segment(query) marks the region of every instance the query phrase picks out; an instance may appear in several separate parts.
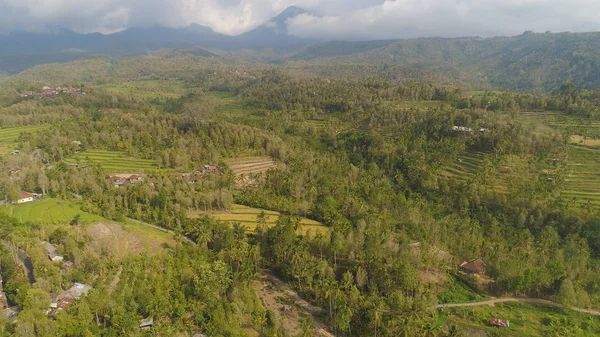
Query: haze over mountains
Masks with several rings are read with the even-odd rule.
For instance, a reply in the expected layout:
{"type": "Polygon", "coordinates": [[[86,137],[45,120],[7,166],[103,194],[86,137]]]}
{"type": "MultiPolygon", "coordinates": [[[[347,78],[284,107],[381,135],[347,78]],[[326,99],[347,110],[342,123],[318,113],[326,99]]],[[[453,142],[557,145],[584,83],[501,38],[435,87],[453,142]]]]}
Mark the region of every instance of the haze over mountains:
{"type": "Polygon", "coordinates": [[[527,32],[519,36],[490,38],[469,37],[465,38],[427,38],[403,40],[359,41],[322,41],[296,37],[288,33],[287,20],[308,12],[298,7],[290,7],[261,26],[240,35],[232,36],[215,32],[211,28],[195,24],[182,28],[169,28],[160,26],[132,28],[116,33],[106,35],[98,33],[80,34],[62,28],[46,34],[22,32],[15,32],[0,36],[0,73],[16,73],[39,63],[60,62],[96,56],[118,56],[144,54],[160,49],[179,49],[194,48],[193,55],[215,57],[225,52],[243,57],[241,50],[253,50],[254,55],[269,55],[268,61],[314,67],[325,64],[349,68],[347,75],[369,76],[373,75],[390,77],[399,80],[413,77],[429,79],[437,78],[471,84],[475,86],[549,91],[570,80],[580,87],[591,88],[600,87],[600,33],[547,33],[543,34],[527,32]],[[353,70],[354,66],[369,70],[361,72],[353,70]]]}

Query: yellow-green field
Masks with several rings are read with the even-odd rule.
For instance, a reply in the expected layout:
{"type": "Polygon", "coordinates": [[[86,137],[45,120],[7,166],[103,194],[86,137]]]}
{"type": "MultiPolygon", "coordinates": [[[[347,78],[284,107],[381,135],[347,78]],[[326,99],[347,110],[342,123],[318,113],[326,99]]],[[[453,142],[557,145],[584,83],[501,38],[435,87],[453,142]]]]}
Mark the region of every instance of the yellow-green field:
{"type": "Polygon", "coordinates": [[[249,174],[260,173],[276,167],[275,162],[269,157],[245,157],[241,158],[237,158],[224,160],[236,175],[249,174]]]}
{"type": "Polygon", "coordinates": [[[109,172],[120,173],[139,173],[143,171],[150,171],[158,169],[158,164],[155,160],[147,159],[140,159],[127,156],[126,153],[101,150],[86,150],[88,151],[81,152],[65,160],[66,164],[84,164],[89,161],[95,164],[99,164],[102,168],[109,172]]]}
{"type": "MultiPolygon", "coordinates": [[[[206,215],[210,216],[217,220],[231,223],[238,222],[241,224],[246,226],[250,232],[254,231],[257,225],[257,216],[264,211],[267,216],[267,226],[274,226],[280,215],[278,212],[249,207],[241,205],[232,205],[231,210],[228,212],[211,213],[195,211],[188,214],[189,217],[194,218],[200,217],[206,215]]],[[[324,233],[328,232],[328,228],[316,221],[304,218],[300,220],[301,226],[300,230],[303,234],[309,231],[313,233],[319,232],[324,233]]]]}
{"type": "Polygon", "coordinates": [[[585,137],[578,135],[576,135],[571,137],[570,141],[571,143],[585,146],[598,147],[600,146],[600,139],[592,138],[583,138],[585,137]]]}
{"type": "Polygon", "coordinates": [[[134,97],[144,99],[169,98],[178,98],[187,93],[187,89],[183,85],[182,81],[154,80],[145,80],[143,81],[134,81],[117,84],[112,84],[100,86],[99,87],[111,92],[130,97],[134,97]]]}

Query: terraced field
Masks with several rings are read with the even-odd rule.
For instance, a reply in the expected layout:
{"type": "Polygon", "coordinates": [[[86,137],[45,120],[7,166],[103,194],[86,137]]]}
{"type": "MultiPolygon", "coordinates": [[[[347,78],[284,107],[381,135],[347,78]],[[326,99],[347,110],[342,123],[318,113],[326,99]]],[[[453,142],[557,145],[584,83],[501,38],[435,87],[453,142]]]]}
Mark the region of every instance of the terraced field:
{"type": "Polygon", "coordinates": [[[225,160],[236,176],[260,173],[264,172],[268,170],[277,166],[275,162],[269,157],[247,157],[243,158],[238,158],[225,160]]]}
{"type": "Polygon", "coordinates": [[[65,160],[67,164],[83,164],[90,162],[101,165],[100,166],[108,172],[131,173],[139,173],[142,171],[150,171],[158,169],[158,164],[155,160],[147,159],[141,159],[129,157],[124,153],[100,150],[88,150],[77,154],[66,160],[65,160]]]}
{"type": "MultiPolygon", "coordinates": [[[[187,214],[191,218],[197,218],[206,215],[213,217],[214,219],[226,222],[238,222],[247,227],[249,232],[253,232],[258,224],[257,219],[258,215],[263,211],[267,216],[267,226],[274,226],[280,215],[278,212],[249,207],[241,205],[233,205],[229,212],[219,212],[211,213],[194,211],[187,214]]],[[[316,221],[304,218],[302,218],[300,222],[302,225],[299,231],[304,234],[310,230],[313,234],[319,232],[324,233],[328,232],[328,228],[316,221]]]]}
{"type": "Polygon", "coordinates": [[[183,85],[183,82],[179,81],[157,80],[146,80],[142,81],[138,81],[126,82],[118,84],[113,84],[100,86],[108,91],[127,96],[145,99],[166,98],[179,98],[187,92],[183,85]]]}
{"type": "Polygon", "coordinates": [[[22,133],[35,133],[43,129],[48,128],[48,125],[39,125],[35,126],[18,127],[8,128],[0,128],[0,153],[5,152],[11,151],[14,144],[21,134],[22,133]]]}
{"type": "Polygon", "coordinates": [[[562,195],[569,200],[574,200],[579,203],[585,203],[589,202],[595,205],[600,205],[600,151],[584,148],[570,147],[567,162],[568,174],[565,180],[565,187],[562,195]]]}
{"type": "Polygon", "coordinates": [[[445,170],[442,174],[447,177],[452,177],[462,182],[468,181],[472,179],[483,162],[484,157],[486,153],[480,152],[468,152],[461,156],[460,159],[451,166],[445,170]]]}

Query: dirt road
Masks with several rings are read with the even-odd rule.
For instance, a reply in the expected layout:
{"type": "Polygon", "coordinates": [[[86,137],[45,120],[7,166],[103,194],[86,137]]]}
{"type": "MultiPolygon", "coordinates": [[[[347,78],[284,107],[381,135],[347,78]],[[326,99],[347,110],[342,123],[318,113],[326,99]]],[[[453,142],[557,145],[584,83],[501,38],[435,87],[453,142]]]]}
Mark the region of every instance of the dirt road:
{"type": "Polygon", "coordinates": [[[520,298],[510,297],[508,298],[501,298],[478,302],[468,303],[463,303],[441,304],[437,305],[436,308],[468,307],[481,306],[487,305],[489,306],[493,306],[497,303],[516,302],[545,305],[574,311],[593,315],[600,316],[600,311],[579,308],[573,307],[566,307],[561,304],[547,300],[534,298],[520,298]]]}

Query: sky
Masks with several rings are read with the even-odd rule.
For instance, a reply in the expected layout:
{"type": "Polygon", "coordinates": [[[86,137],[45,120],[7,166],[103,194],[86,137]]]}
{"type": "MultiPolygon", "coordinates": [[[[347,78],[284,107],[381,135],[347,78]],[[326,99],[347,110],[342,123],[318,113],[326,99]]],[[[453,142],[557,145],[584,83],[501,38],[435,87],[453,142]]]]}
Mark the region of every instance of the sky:
{"type": "Polygon", "coordinates": [[[568,31],[576,32],[600,30],[600,0],[269,0],[0,0],[0,32],[19,30],[41,31],[62,27],[82,33],[96,32],[109,33],[136,26],[162,25],[172,27],[180,27],[195,23],[211,27],[218,32],[231,35],[237,35],[263,24],[289,6],[294,5],[307,9],[311,14],[303,14],[288,21],[288,31],[295,36],[353,40],[388,39],[438,36],[440,37],[517,35],[527,30],[538,32],[551,31],[555,32],[568,31]]]}

